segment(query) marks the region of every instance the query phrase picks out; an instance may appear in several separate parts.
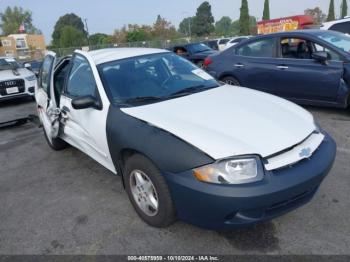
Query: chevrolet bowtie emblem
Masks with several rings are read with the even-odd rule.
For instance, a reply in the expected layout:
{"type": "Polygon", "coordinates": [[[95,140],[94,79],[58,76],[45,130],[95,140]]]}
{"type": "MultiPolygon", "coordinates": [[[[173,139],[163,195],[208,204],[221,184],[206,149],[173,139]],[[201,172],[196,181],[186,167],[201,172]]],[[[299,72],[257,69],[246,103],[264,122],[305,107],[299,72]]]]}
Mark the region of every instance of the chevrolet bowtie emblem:
{"type": "Polygon", "coordinates": [[[311,148],[304,148],[304,150],[303,148],[299,154],[300,158],[306,158],[311,156],[311,148]]]}

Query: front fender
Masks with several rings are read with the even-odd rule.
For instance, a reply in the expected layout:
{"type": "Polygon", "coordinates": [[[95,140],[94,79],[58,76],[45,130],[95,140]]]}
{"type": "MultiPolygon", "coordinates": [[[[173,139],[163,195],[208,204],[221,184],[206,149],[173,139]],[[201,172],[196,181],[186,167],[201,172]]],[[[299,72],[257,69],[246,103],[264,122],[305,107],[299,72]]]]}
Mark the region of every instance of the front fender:
{"type": "Polygon", "coordinates": [[[190,169],[212,163],[214,160],[203,152],[186,142],[166,131],[151,125],[134,117],[128,115],[115,106],[111,105],[108,113],[106,130],[107,134],[107,139],[110,152],[114,164],[120,171],[120,161],[122,158],[121,154],[125,149],[139,152],[148,158],[163,172],[179,173],[190,169]]]}

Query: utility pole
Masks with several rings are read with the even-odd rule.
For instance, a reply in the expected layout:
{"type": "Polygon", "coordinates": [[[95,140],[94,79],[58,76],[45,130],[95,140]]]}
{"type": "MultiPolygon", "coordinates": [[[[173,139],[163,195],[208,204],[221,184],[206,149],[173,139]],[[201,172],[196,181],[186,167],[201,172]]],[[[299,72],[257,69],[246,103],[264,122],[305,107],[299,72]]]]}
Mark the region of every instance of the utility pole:
{"type": "Polygon", "coordinates": [[[90,47],[89,32],[87,20],[87,18],[85,18],[84,21],[85,21],[85,25],[87,34],[87,38],[89,49],[90,47]]]}

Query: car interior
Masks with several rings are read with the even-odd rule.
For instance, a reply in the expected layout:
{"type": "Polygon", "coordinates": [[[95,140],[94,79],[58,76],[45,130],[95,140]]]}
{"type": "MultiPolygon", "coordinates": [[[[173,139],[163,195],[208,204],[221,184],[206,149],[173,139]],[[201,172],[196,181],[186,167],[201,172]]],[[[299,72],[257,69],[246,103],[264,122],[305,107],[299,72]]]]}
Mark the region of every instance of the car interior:
{"type": "Polygon", "coordinates": [[[320,45],[308,40],[303,39],[287,38],[286,38],[281,40],[281,54],[283,58],[298,59],[312,59],[312,54],[315,52],[319,51],[323,51],[327,52],[328,58],[330,60],[341,60],[339,56],[334,52],[320,45]]]}

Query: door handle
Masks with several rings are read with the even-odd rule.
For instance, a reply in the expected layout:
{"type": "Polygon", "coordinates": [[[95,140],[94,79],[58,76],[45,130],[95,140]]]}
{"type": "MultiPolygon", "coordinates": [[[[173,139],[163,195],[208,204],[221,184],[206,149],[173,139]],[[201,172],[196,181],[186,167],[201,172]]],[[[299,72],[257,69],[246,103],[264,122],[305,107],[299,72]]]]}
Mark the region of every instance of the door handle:
{"type": "Polygon", "coordinates": [[[240,63],[238,63],[234,65],[235,67],[239,68],[243,68],[246,66],[240,63]]]}
{"type": "Polygon", "coordinates": [[[280,65],[276,67],[279,69],[285,70],[289,68],[289,67],[284,65],[280,65]]]}

